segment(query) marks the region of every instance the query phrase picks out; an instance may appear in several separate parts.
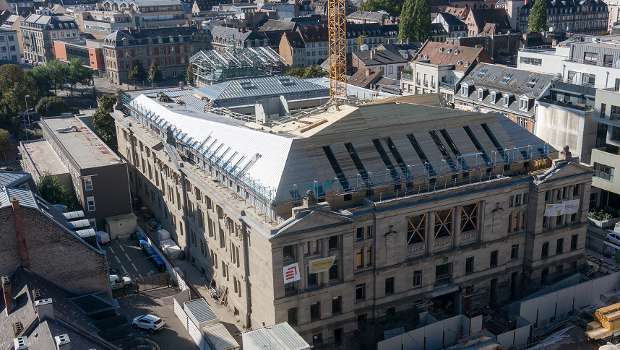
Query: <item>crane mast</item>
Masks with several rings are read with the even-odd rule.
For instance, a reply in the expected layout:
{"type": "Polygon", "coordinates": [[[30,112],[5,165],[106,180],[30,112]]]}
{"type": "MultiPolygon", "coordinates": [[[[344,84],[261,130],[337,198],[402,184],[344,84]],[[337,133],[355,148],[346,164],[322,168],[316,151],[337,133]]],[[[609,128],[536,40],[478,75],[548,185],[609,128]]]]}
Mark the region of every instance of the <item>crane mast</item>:
{"type": "Polygon", "coordinates": [[[330,95],[332,100],[343,99],[347,97],[346,68],[346,51],[347,47],[346,26],[346,0],[328,0],[328,23],[329,45],[330,73],[330,95]]]}

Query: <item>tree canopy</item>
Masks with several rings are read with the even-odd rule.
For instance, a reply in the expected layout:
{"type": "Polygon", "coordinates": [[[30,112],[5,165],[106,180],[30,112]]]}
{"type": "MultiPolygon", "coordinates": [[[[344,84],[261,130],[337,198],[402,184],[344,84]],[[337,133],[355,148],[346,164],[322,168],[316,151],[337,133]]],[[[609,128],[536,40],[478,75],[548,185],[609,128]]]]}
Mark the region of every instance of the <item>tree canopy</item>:
{"type": "Polygon", "coordinates": [[[116,103],[117,97],[113,95],[104,95],[98,99],[98,107],[92,118],[95,133],[111,148],[115,151],[117,148],[116,131],[114,119],[110,114],[113,110],[114,104],[116,103]]]}
{"type": "Polygon", "coordinates": [[[154,63],[150,66],[148,76],[148,80],[153,84],[159,83],[162,79],[162,74],[160,69],[158,65],[154,63]]]}
{"type": "Polygon", "coordinates": [[[7,157],[7,153],[10,151],[11,145],[10,133],[6,130],[4,129],[0,129],[0,161],[5,161],[7,157]]]}
{"type": "Polygon", "coordinates": [[[548,30],[547,21],[547,0],[534,0],[534,4],[530,12],[528,19],[528,30],[531,32],[545,32],[548,30]]]}
{"type": "Polygon", "coordinates": [[[186,75],[186,81],[188,84],[193,86],[195,82],[195,78],[193,70],[193,65],[191,64],[189,64],[187,68],[186,75]]]}
{"type": "Polygon", "coordinates": [[[136,60],[132,62],[132,66],[129,72],[128,73],[128,80],[135,84],[139,82],[143,83],[146,79],[146,72],[141,62],[141,61],[136,60]]]}
{"type": "Polygon", "coordinates": [[[382,10],[388,12],[392,16],[397,16],[401,14],[401,9],[403,5],[403,0],[368,0],[364,1],[361,8],[365,11],[378,11],[382,10]]]}
{"type": "Polygon", "coordinates": [[[42,89],[35,78],[32,73],[23,71],[19,66],[11,64],[0,65],[0,127],[9,130],[9,132],[17,132],[20,128],[20,121],[19,114],[26,110],[26,104],[30,107],[34,107],[34,103],[42,96],[46,94],[47,90],[42,89]]]}
{"type": "Polygon", "coordinates": [[[404,42],[425,41],[429,36],[431,29],[431,9],[427,0],[405,0],[402,9],[399,27],[399,41],[404,42]]]}
{"type": "Polygon", "coordinates": [[[66,185],[62,184],[57,177],[46,174],[41,177],[39,182],[37,185],[38,191],[45,200],[52,204],[59,204],[66,205],[71,210],[79,209],[79,204],[73,190],[66,185]]]}
{"type": "Polygon", "coordinates": [[[309,78],[322,77],[327,76],[328,73],[319,66],[313,65],[315,66],[303,67],[291,67],[286,70],[286,74],[300,78],[304,79],[309,78]]]}

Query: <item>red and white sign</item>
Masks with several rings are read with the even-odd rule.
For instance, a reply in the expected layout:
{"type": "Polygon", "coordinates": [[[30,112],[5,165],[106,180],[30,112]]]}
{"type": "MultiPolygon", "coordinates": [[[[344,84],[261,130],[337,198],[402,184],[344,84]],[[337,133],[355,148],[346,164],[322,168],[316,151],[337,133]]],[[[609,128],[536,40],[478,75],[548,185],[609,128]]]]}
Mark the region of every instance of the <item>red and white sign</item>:
{"type": "Polygon", "coordinates": [[[300,273],[298,263],[294,263],[283,267],[283,274],[284,284],[295,282],[300,280],[300,273]]]}

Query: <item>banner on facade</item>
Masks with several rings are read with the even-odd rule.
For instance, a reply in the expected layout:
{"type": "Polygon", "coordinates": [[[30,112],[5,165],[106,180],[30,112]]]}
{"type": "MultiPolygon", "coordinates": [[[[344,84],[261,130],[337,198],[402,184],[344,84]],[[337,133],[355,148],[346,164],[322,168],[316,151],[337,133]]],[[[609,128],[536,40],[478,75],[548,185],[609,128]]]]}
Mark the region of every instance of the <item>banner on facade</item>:
{"type": "Polygon", "coordinates": [[[335,256],[331,256],[329,257],[312,260],[309,263],[309,273],[318,273],[328,271],[332,266],[336,258],[335,256]]]}
{"type": "Polygon", "coordinates": [[[546,204],[545,211],[544,215],[549,217],[552,216],[569,215],[577,213],[579,209],[579,205],[580,201],[579,199],[564,201],[562,203],[546,204]]]}
{"type": "Polygon", "coordinates": [[[295,282],[300,280],[300,273],[298,263],[294,263],[283,267],[283,276],[284,284],[295,282]]]}

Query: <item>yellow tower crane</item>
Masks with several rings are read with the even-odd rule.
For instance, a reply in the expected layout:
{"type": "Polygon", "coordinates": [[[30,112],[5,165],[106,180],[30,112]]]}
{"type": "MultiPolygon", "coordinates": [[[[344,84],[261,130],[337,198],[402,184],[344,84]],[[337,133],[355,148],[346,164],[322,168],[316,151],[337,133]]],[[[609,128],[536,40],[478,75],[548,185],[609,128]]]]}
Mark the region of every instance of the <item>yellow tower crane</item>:
{"type": "Polygon", "coordinates": [[[346,77],[346,51],[347,47],[346,26],[346,0],[328,0],[328,23],[329,45],[330,73],[330,95],[332,100],[345,99],[347,95],[346,86],[347,88],[346,77]]]}

